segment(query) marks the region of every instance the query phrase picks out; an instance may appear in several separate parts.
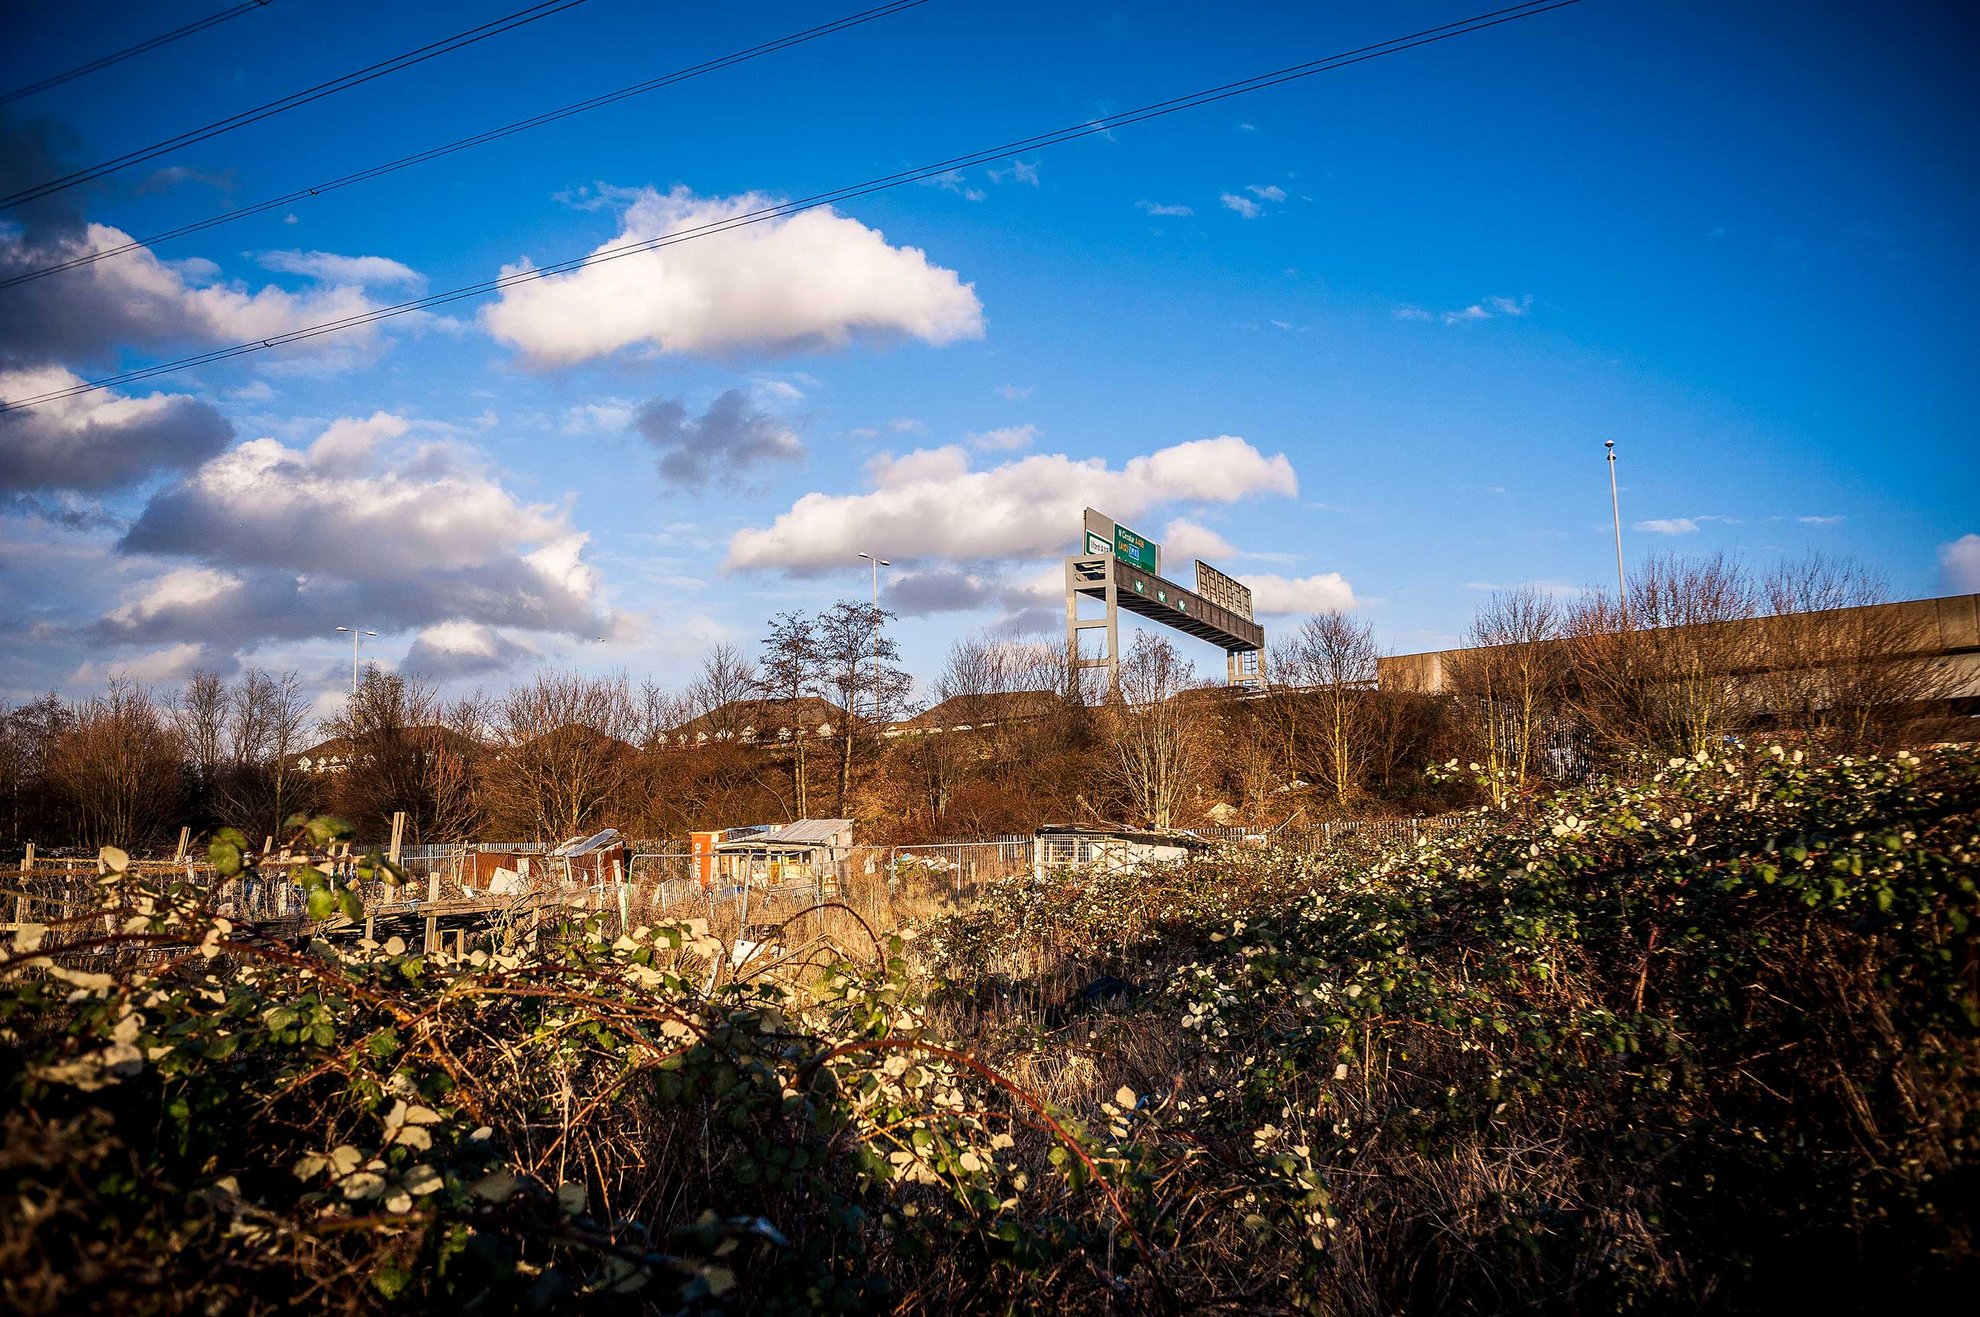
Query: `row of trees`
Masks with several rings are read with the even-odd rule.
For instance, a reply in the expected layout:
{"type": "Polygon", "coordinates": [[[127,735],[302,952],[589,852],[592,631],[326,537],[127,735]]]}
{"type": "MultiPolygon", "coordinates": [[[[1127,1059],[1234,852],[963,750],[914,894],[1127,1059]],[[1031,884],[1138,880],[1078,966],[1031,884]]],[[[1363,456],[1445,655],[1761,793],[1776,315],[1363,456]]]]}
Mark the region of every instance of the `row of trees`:
{"type": "Polygon", "coordinates": [[[1916,612],[1887,606],[1881,584],[1858,567],[1817,555],[1754,574],[1720,554],[1705,558],[1655,558],[1639,570],[1623,600],[1591,593],[1563,597],[1528,588],[1498,593],[1481,609],[1444,676],[1455,716],[1483,765],[1490,791],[1499,798],[1526,790],[1536,775],[1572,773],[1640,751],[1686,756],[1710,752],[1738,736],[1764,731],[1843,749],[1864,749],[1933,730],[1928,717],[1959,692],[1958,673],[1932,649],[1916,612]]]}
{"type": "Polygon", "coordinates": [[[189,821],[218,817],[272,830],[287,814],[308,804],[307,782],[294,764],[310,733],[309,702],[294,673],[276,675],[251,668],[230,684],[209,673],[196,673],[175,699],[161,701],[139,684],[117,677],[101,696],[70,704],[51,694],[0,714],[0,804],[8,836],[17,844],[35,839],[91,846],[153,839],[189,821]]]}
{"type": "Polygon", "coordinates": [[[296,677],[249,670],[231,682],[203,672],[163,700],[127,680],[74,706],[49,696],[0,715],[0,789],[13,842],[140,843],[224,821],[270,833],[295,809],[331,809],[373,836],[404,811],[411,842],[500,837],[555,840],[611,825],[643,837],[827,813],[860,818],[867,836],[902,840],[1026,832],[1043,821],[1139,820],[1159,827],[1225,821],[1270,828],[1292,819],[1441,810],[1482,794],[1502,801],[1548,779],[1574,778],[1634,753],[1693,754],[1755,729],[1860,747],[1892,740],[1916,712],[1949,694],[1947,673],[1918,650],[1901,609],[1831,612],[1881,600],[1874,582],[1855,568],[1816,558],[1755,576],[1726,558],[1652,560],[1624,598],[1517,589],[1492,595],[1433,679],[1377,686],[1378,647],[1367,624],[1340,612],[1310,617],[1272,650],[1270,690],[1244,695],[1202,683],[1174,644],[1142,634],[1121,658],[1119,690],[1081,689],[1056,644],[974,637],[957,640],[926,693],[940,716],[901,722],[915,683],[900,667],[886,612],[856,602],[772,617],[755,657],[720,645],[681,689],[547,670],[503,692],[444,696],[417,678],[372,670],[339,714],[312,728],[296,677]],[[1478,770],[1436,783],[1423,770],[1454,759],[1478,770]],[[336,771],[297,762],[319,740],[336,771]]]}

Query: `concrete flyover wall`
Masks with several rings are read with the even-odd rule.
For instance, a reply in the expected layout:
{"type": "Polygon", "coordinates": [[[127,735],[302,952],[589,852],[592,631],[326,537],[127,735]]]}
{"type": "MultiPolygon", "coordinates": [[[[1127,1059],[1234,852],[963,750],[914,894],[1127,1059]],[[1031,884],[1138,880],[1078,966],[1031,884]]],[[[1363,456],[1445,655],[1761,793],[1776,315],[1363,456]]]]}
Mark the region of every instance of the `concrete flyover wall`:
{"type": "MultiPolygon", "coordinates": [[[[1761,657],[1755,668],[1764,668],[1770,634],[1785,625],[1828,622],[1839,627],[1873,620],[1880,631],[1910,634],[1916,644],[1911,656],[1947,658],[1956,682],[1955,696],[1970,698],[1980,697],[1980,594],[1967,594],[1781,617],[1766,617],[1721,624],[1750,631],[1754,653],[1761,657]]],[[[1381,690],[1433,694],[1447,690],[1449,660],[1467,650],[1455,649],[1386,657],[1378,660],[1378,685],[1381,690]]]]}

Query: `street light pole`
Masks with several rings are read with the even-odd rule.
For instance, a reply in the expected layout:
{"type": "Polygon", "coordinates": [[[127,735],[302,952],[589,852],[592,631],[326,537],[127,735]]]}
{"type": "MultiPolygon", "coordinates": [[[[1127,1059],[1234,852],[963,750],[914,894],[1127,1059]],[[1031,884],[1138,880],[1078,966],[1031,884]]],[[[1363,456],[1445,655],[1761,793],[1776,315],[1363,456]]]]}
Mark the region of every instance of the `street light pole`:
{"type": "MultiPolygon", "coordinates": [[[[877,576],[879,567],[892,565],[889,560],[862,551],[857,554],[859,558],[868,560],[872,569],[872,619],[874,623],[875,639],[875,662],[879,662],[881,640],[879,621],[877,576]]],[[[853,701],[856,705],[857,692],[855,687],[853,701]]]]}
{"type": "Polygon", "coordinates": [[[347,632],[352,635],[353,647],[351,694],[354,700],[358,692],[359,682],[359,646],[363,637],[377,638],[378,633],[353,627],[337,626],[337,632],[347,632]]]}
{"type": "Polygon", "coordinates": [[[1627,604],[1618,492],[1617,488],[1615,440],[1605,440],[1612,499],[1612,508],[1616,553],[1618,584],[1618,601],[1619,619],[1627,627],[1627,604]]]}
{"type": "Polygon", "coordinates": [[[872,566],[872,605],[876,612],[878,608],[877,599],[877,574],[880,566],[891,566],[890,561],[864,552],[859,552],[857,556],[870,562],[872,566]]]}

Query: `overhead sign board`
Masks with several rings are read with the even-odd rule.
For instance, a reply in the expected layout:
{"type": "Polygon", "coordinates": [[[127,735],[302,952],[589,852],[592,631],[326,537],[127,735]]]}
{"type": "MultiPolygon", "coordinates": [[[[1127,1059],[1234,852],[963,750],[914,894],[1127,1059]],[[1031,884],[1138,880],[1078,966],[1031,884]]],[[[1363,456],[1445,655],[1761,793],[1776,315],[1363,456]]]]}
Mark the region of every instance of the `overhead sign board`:
{"type": "Polygon", "coordinates": [[[1113,552],[1121,561],[1154,575],[1159,575],[1159,546],[1123,526],[1115,524],[1113,552]]]}
{"type": "Polygon", "coordinates": [[[1161,546],[1141,536],[1091,508],[1084,510],[1085,553],[1089,555],[1110,554],[1134,567],[1154,575],[1160,575],[1161,546]]]}
{"type": "Polygon", "coordinates": [[[1199,560],[1196,564],[1196,593],[1208,601],[1238,615],[1248,621],[1253,620],[1252,589],[1199,560]]]}

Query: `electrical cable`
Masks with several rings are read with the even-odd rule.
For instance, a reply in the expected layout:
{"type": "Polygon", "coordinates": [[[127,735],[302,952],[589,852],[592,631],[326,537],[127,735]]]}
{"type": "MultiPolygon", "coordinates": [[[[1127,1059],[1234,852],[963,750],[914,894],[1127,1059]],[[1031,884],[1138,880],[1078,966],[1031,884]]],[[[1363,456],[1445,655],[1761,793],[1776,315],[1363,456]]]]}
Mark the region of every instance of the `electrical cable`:
{"type": "Polygon", "coordinates": [[[258,340],[145,367],[0,404],[1,414],[391,319],[401,315],[482,296],[520,284],[764,222],[990,162],[1191,109],[1578,4],[1582,0],[1531,0],[1512,6],[1190,94],[881,177],[652,238],[627,242],[549,265],[517,271],[492,279],[258,340]]]}
{"type": "Polygon", "coordinates": [[[435,159],[782,50],[925,4],[930,0],[895,0],[889,3],[575,103],[318,184],[118,245],[88,252],[60,262],[0,279],[0,289],[76,268],[297,203],[332,191],[435,159]]]}
{"type": "Polygon", "coordinates": [[[245,0],[234,6],[147,40],[28,85],[0,94],[0,104],[6,104],[21,98],[53,88],[194,34],[267,5],[272,0],[245,0]]]}
{"type": "Polygon", "coordinates": [[[541,0],[535,5],[332,80],[151,145],[0,198],[0,210],[11,208],[107,175],[173,150],[209,139],[493,37],[582,4],[587,0],[541,0]]]}

